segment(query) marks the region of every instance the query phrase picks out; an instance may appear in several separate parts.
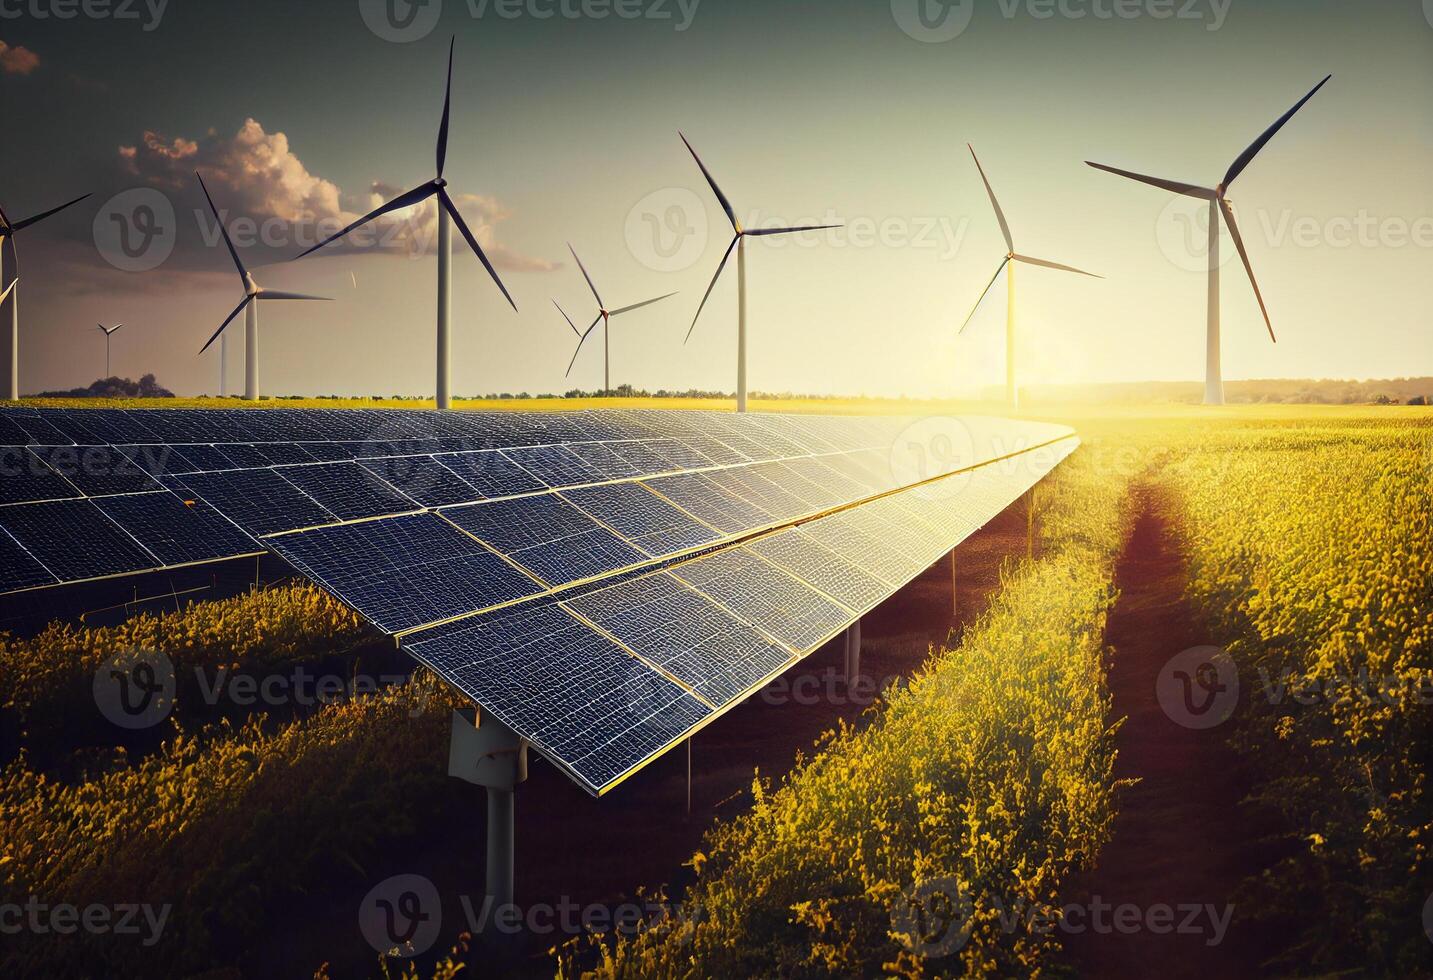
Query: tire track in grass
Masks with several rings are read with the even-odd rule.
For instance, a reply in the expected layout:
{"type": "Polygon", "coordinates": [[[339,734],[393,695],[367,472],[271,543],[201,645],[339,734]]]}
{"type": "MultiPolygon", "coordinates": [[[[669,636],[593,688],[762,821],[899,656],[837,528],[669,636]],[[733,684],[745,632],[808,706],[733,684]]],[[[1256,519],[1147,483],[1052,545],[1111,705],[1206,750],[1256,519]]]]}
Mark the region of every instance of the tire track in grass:
{"type": "Polygon", "coordinates": [[[1078,975],[1107,978],[1231,978],[1260,976],[1259,961],[1268,955],[1267,940],[1242,920],[1251,910],[1238,907],[1238,883],[1263,865],[1256,857],[1263,831],[1239,803],[1247,792],[1247,776],[1226,741],[1233,722],[1199,731],[1176,722],[1162,708],[1156,691],[1162,672],[1178,653],[1213,642],[1185,596],[1186,562],[1174,534],[1177,513],[1169,490],[1143,483],[1133,488],[1138,519],[1115,574],[1121,592],[1108,624],[1107,639],[1113,650],[1108,676],[1115,718],[1126,718],[1119,734],[1115,777],[1140,781],[1122,792],[1113,838],[1101,853],[1097,867],[1071,883],[1065,902],[1076,911],[1067,919],[1062,940],[1078,975]],[[1075,933],[1077,915],[1084,918],[1085,929],[1075,933]],[[1094,925],[1097,911],[1104,926],[1094,925]]]}

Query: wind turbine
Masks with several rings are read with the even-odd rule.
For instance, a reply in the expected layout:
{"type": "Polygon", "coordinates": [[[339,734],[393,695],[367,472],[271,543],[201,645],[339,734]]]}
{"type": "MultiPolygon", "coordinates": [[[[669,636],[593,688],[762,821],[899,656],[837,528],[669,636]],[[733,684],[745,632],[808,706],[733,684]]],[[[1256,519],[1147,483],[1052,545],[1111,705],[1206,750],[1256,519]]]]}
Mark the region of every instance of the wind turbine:
{"type": "Polygon", "coordinates": [[[301,254],[301,258],[346,235],[357,228],[387,213],[411,207],[436,196],[438,202],[437,371],[436,400],[438,410],[451,408],[450,330],[451,308],[450,271],[452,250],[450,220],[457,225],[460,232],[512,307],[516,311],[517,307],[495,270],[461,216],[446,190],[447,182],[443,176],[447,150],[449,128],[454,38],[450,43],[444,106],[437,141],[435,178],[393,199],[301,254]]]}
{"type": "Polygon", "coordinates": [[[87,198],[90,194],[85,194],[59,206],[22,220],[11,222],[0,208],[0,283],[3,283],[3,246],[8,242],[15,267],[15,278],[3,295],[8,296],[14,291],[11,303],[10,342],[8,346],[9,362],[7,400],[14,401],[19,399],[19,339],[18,316],[18,293],[13,287],[18,281],[18,254],[14,240],[16,233],[45,219],[87,198]]]}
{"type": "Polygon", "coordinates": [[[731,204],[685,136],[679,132],[680,137],[693,157],[732,225],[734,235],[700,304],[686,338],[688,341],[702,312],[734,248],[737,252],[738,284],[737,406],[737,412],[747,412],[747,313],[745,243],[747,237],[759,237],[783,235],[834,228],[841,225],[825,225],[767,229],[745,229],[737,219],[731,204]]]}
{"type": "Polygon", "coordinates": [[[110,357],[111,337],[125,325],[121,323],[108,328],[102,324],[97,324],[97,328],[104,334],[106,342],[106,370],[105,375],[106,379],[111,376],[110,357]]]}
{"type": "Polygon", "coordinates": [[[1006,379],[1007,399],[1012,408],[1019,408],[1019,398],[1017,377],[1016,306],[1014,263],[1021,263],[1099,278],[1103,277],[1074,267],[1028,256],[1016,252],[1008,222],[972,146],[968,146],[995,212],[1008,251],[957,334],[963,333],[1002,271],[1007,271],[1006,379]]]}
{"type": "Polygon", "coordinates": [[[554,304],[580,340],[567,370],[568,378],[584,343],[600,323],[603,327],[604,341],[604,392],[610,393],[612,389],[610,379],[610,318],[622,315],[671,297],[675,292],[610,311],[606,307],[591,278],[570,242],[568,247],[584,277],[597,302],[599,313],[586,331],[580,331],[559,304],[554,299],[554,304]]]}
{"type": "Polygon", "coordinates": [[[1259,288],[1227,194],[1228,188],[1270,140],[1333,76],[1328,75],[1264,132],[1234,160],[1219,185],[1211,188],[1148,176],[1093,162],[1085,161],[1091,167],[1158,187],[1180,195],[1208,201],[1208,268],[1205,405],[1223,405],[1224,399],[1221,368],[1219,244],[1219,222],[1222,215],[1248,275],[1272,341],[1277,342],[1267,308],[1259,288]]]}
{"type": "Polygon", "coordinates": [[[330,298],[263,289],[259,287],[240,259],[201,176],[195,172],[241,279],[245,292],[244,298],[221,324],[198,353],[203,354],[225,331],[228,326],[241,311],[246,311],[246,346],[245,399],[251,401],[259,400],[258,369],[258,300],[299,300],[328,301],[330,298]]]}

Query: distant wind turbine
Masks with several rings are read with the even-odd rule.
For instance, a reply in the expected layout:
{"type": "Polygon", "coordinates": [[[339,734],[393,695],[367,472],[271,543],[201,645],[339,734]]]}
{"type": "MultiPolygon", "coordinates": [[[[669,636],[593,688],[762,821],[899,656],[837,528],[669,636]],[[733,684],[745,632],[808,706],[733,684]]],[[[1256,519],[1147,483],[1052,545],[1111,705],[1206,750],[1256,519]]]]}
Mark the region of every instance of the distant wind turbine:
{"type": "Polygon", "coordinates": [[[745,241],[748,236],[755,237],[785,235],[840,227],[840,225],[824,225],[766,229],[744,229],[736,217],[731,204],[685,136],[678,132],[718,200],[733,228],[734,235],[700,304],[686,338],[689,340],[702,311],[734,249],[737,253],[738,283],[737,412],[747,412],[747,315],[745,241]]]}
{"type": "Polygon", "coordinates": [[[97,328],[104,334],[106,343],[106,363],[105,378],[111,377],[111,360],[110,356],[111,340],[112,336],[122,328],[125,324],[121,323],[108,328],[102,324],[97,324],[97,328]]]}
{"type": "Polygon", "coordinates": [[[602,323],[604,338],[604,392],[612,392],[610,376],[610,319],[658,302],[677,294],[675,292],[609,311],[606,307],[591,278],[570,242],[568,247],[574,258],[596,300],[598,307],[597,316],[586,331],[580,331],[559,304],[554,299],[554,304],[580,340],[567,370],[568,378],[586,340],[598,326],[602,323]]]}
{"type": "Polygon", "coordinates": [[[18,254],[14,240],[17,233],[87,198],[90,194],[85,194],[61,205],[28,218],[13,222],[9,220],[4,211],[0,208],[0,283],[3,283],[3,247],[8,242],[15,269],[15,277],[3,295],[11,297],[11,311],[10,334],[8,347],[9,365],[6,399],[13,401],[19,399],[19,360],[18,291],[13,288],[19,279],[18,264],[18,254]]]}
{"type": "Polygon", "coordinates": [[[1017,367],[1016,308],[1014,263],[1018,262],[1098,278],[1103,277],[1074,267],[1028,256],[1016,252],[1008,222],[972,146],[968,146],[997,217],[1008,251],[957,334],[964,332],[1002,271],[1007,271],[1006,383],[1007,399],[1012,408],[1019,408],[1017,367]]]}
{"type": "Polygon", "coordinates": [[[1219,245],[1219,222],[1222,215],[1248,275],[1272,341],[1277,342],[1269,314],[1257,282],[1227,194],[1228,188],[1273,137],[1333,76],[1328,75],[1286,113],[1277,120],[1234,160],[1219,185],[1211,188],[1144,175],[1088,161],[1089,166],[1186,196],[1209,201],[1208,230],[1208,270],[1205,405],[1224,405],[1221,364],[1219,245]]]}
{"type": "Polygon", "coordinates": [[[436,399],[439,410],[451,408],[450,326],[451,312],[450,271],[452,250],[450,220],[457,225],[460,232],[512,307],[516,311],[516,304],[448,194],[443,174],[447,152],[450,112],[454,38],[450,45],[444,106],[437,141],[435,178],[389,201],[303,253],[299,257],[310,254],[382,215],[414,206],[434,196],[438,202],[437,370],[436,399]]]}
{"type": "Polygon", "coordinates": [[[221,324],[198,353],[203,354],[225,331],[228,326],[241,311],[246,311],[245,399],[251,401],[259,400],[258,365],[258,300],[297,300],[326,301],[330,298],[263,289],[259,287],[240,259],[201,176],[196,173],[202,188],[242,282],[245,292],[244,298],[221,324]]]}

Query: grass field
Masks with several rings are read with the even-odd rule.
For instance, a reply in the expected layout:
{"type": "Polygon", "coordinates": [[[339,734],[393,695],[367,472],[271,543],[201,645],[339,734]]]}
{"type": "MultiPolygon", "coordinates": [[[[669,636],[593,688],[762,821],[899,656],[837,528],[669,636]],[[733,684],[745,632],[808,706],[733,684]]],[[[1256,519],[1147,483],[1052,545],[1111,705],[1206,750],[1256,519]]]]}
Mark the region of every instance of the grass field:
{"type": "MultiPolygon", "coordinates": [[[[1158,586],[1187,607],[1201,637],[1228,651],[1242,688],[1230,721],[1190,738],[1194,753],[1234,747],[1243,791],[1267,847],[1233,861],[1235,928],[1273,922],[1279,948],[1258,951],[1282,973],[1433,973],[1433,949],[1419,919],[1433,881],[1428,851],[1433,815],[1426,779],[1433,743],[1433,706],[1418,695],[1433,679],[1433,409],[1398,407],[1041,407],[1029,414],[1076,425],[1086,444],[1040,491],[1035,555],[1008,554],[986,610],[957,634],[931,633],[925,666],[851,725],[839,727],[787,770],[767,771],[737,801],[703,811],[689,868],[674,862],[666,879],[685,916],[632,936],[556,937],[554,957],[523,960],[515,973],[616,976],[796,975],[996,976],[1081,968],[1057,929],[1012,928],[1003,914],[1013,905],[1058,920],[1082,882],[1122,847],[1121,757],[1133,758],[1109,689],[1130,651],[1106,635],[1109,618],[1130,611],[1116,583],[1130,572],[1132,529],[1158,507],[1179,574],[1158,586]],[[958,943],[928,927],[953,895],[966,905],[958,943]]],[[[356,934],[354,905],[371,883],[418,859],[470,870],[475,829],[461,816],[471,804],[442,773],[448,699],[424,672],[396,674],[351,615],[306,585],[188,607],[103,630],[62,627],[1,645],[0,902],[167,903],[173,910],[153,945],[101,935],[22,935],[0,946],[0,962],[12,975],[177,975],[230,967],[245,975],[310,972],[330,957],[335,978],[378,965],[356,934]],[[285,678],[297,665],[344,676],[385,671],[382,689],[289,711],[189,710],[194,692],[178,692],[179,709],[149,738],[120,732],[97,717],[88,685],[95,667],[137,645],[155,645],[184,668],[285,678]]],[[[954,413],[1000,407],[911,402],[796,402],[758,401],[760,411],[954,413]]],[[[730,403],[648,400],[468,402],[461,407],[528,410],[627,407],[730,409],[730,403]]],[[[264,407],[376,407],[385,402],[277,401],[264,407]]],[[[1172,796],[1202,794],[1197,755],[1172,796]]],[[[239,401],[162,401],[141,407],[239,406],[239,401]]],[[[1160,887],[1177,900],[1181,864],[1176,860],[1160,887]]],[[[445,923],[439,949],[459,942],[462,923],[445,923]]]]}

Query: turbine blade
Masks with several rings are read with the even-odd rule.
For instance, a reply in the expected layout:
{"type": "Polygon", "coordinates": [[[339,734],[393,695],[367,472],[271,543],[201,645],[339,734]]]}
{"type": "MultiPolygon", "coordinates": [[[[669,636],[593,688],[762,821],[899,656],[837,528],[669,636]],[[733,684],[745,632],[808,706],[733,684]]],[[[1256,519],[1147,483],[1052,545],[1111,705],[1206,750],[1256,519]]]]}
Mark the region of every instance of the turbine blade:
{"type": "Polygon", "coordinates": [[[10,295],[15,289],[20,279],[15,278],[5,288],[3,292],[0,292],[0,306],[3,306],[4,302],[8,299],[10,295]]]}
{"type": "Polygon", "coordinates": [[[1225,199],[1219,198],[1219,206],[1245,268],[1257,299],[1272,341],[1277,343],[1277,339],[1272,328],[1270,317],[1259,287],[1243,240],[1238,228],[1231,208],[1225,199]]]}
{"type": "Polygon", "coordinates": [[[972,146],[967,144],[978,170],[996,214],[1008,251],[1013,252],[1014,248],[1012,235],[1006,218],[972,146]]]}
{"type": "Polygon", "coordinates": [[[261,290],[254,298],[262,300],[299,300],[332,301],[331,298],[289,292],[269,290],[261,290]]]}
{"type": "Polygon", "coordinates": [[[248,274],[230,238],[204,182],[200,173],[196,170],[196,175],[220,230],[231,257],[247,289],[248,283],[248,274]]]}
{"type": "Polygon", "coordinates": [[[1096,278],[1105,278],[1096,274],[1071,266],[1031,257],[1025,255],[1017,254],[1012,257],[1019,261],[1038,266],[1075,273],[1096,278]]]}
{"type": "Polygon", "coordinates": [[[450,40],[450,47],[444,105],[438,136],[436,154],[436,176],[441,178],[443,175],[447,151],[450,115],[452,70],[455,40],[455,34],[450,40]]]}
{"type": "Polygon", "coordinates": [[[410,207],[423,201],[439,191],[430,181],[400,195],[353,222],[341,230],[301,253],[297,258],[301,258],[329,244],[368,222],[388,213],[410,207]]]}
{"type": "Polygon", "coordinates": [[[731,255],[741,238],[741,234],[737,233],[732,240],[721,261],[697,310],[684,342],[690,339],[700,315],[731,255]]]}
{"type": "Polygon", "coordinates": [[[615,317],[661,301],[677,294],[676,291],[659,297],[623,307],[609,313],[609,317],[615,317]]]}
{"type": "Polygon", "coordinates": [[[18,231],[35,224],[89,197],[91,194],[87,193],[56,207],[10,225],[12,231],[18,231]]]}
{"type": "Polygon", "coordinates": [[[1331,73],[1321,81],[1306,95],[1257,138],[1231,165],[1224,178],[1223,185],[1225,189],[1239,176],[1254,158],[1273,137],[1331,78],[1331,73]]]}
{"type": "Polygon", "coordinates": [[[975,305],[965,321],[957,332],[957,335],[961,334],[969,324],[978,310],[985,297],[993,286],[995,282],[1010,260],[1008,256],[1002,260],[995,273],[981,294],[975,305]]]}
{"type": "Polygon", "coordinates": [[[554,298],[553,302],[555,306],[577,336],[581,337],[581,332],[575,325],[575,324],[554,298]]]}
{"type": "Polygon", "coordinates": [[[600,314],[587,331],[580,334],[579,342],[570,362],[565,377],[569,377],[582,348],[587,338],[591,335],[602,318],[600,314]]]}
{"type": "Polygon", "coordinates": [[[831,225],[804,226],[784,228],[750,230],[743,233],[755,237],[781,235],[838,228],[843,226],[839,224],[831,225]]]}
{"type": "Polygon", "coordinates": [[[246,296],[239,304],[229,315],[201,349],[199,353],[202,355],[224,331],[227,327],[234,319],[255,297],[250,296],[246,296]]]}
{"type": "Polygon", "coordinates": [[[679,132],[679,136],[697,163],[706,180],[713,191],[735,231],[740,232],[740,225],[736,218],[731,204],[714,179],[712,175],[684,135],[679,132]]]}
{"type": "Polygon", "coordinates": [[[515,303],[493,266],[479,245],[476,239],[466,224],[449,196],[444,189],[439,188],[438,193],[441,206],[446,208],[459,230],[516,313],[517,308],[515,303]]]}
{"type": "Polygon", "coordinates": [[[1087,166],[1148,184],[1182,195],[1204,200],[1213,200],[1218,195],[1216,191],[1196,185],[1143,175],[1086,160],[1087,166]]]}
{"type": "Polygon", "coordinates": [[[574,249],[570,243],[568,243],[569,250],[586,280],[589,287],[597,301],[599,308],[605,305],[597,291],[594,283],[574,249]]]}

